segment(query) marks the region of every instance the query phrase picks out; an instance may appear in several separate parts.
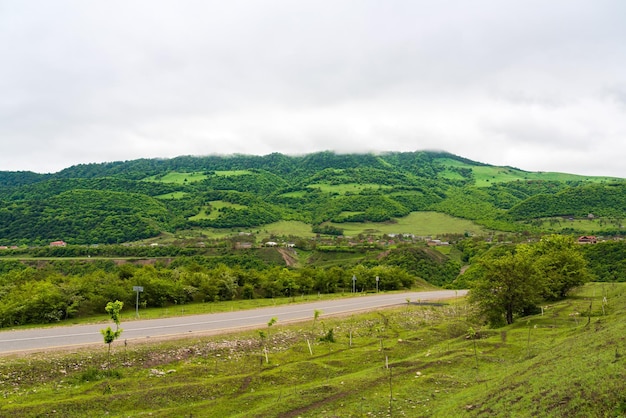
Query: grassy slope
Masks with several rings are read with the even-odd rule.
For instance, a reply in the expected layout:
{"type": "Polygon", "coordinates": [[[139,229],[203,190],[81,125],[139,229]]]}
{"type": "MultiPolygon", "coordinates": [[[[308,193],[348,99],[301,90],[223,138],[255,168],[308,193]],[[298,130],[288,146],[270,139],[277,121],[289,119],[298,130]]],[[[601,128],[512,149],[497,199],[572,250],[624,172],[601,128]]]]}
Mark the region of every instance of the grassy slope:
{"type": "Polygon", "coordinates": [[[344,230],[345,235],[354,236],[362,233],[385,234],[413,234],[419,236],[437,236],[445,234],[463,234],[466,232],[473,234],[480,234],[485,233],[485,229],[471,221],[436,212],[412,212],[408,216],[400,218],[396,218],[395,222],[383,223],[334,223],[333,225],[344,230]]]}
{"type": "MultiPolygon", "coordinates": [[[[506,182],[520,180],[533,180],[556,181],[589,181],[594,182],[613,181],[617,178],[607,177],[586,176],[573,174],[553,172],[530,172],[510,167],[472,165],[456,160],[448,158],[442,158],[437,161],[447,167],[466,168],[472,170],[476,186],[481,187],[486,187],[494,183],[506,182]]],[[[450,179],[458,179],[462,178],[458,173],[447,171],[443,174],[450,179]]]]}
{"type": "Polygon", "coordinates": [[[266,342],[269,364],[265,360],[258,332],[166,342],[155,345],[134,345],[126,349],[120,343],[114,350],[115,377],[105,378],[101,368],[106,358],[105,347],[68,354],[59,353],[0,359],[3,402],[0,406],[0,416],[36,416],[55,413],[59,416],[141,416],[168,417],[172,416],[309,417],[391,416],[436,417],[475,416],[535,416],[580,417],[626,416],[626,356],[625,285],[588,285],[578,296],[548,307],[544,314],[522,320],[512,326],[496,330],[482,330],[469,320],[469,311],[462,303],[439,306],[410,306],[338,319],[321,317],[317,322],[284,326],[276,325],[264,331],[270,335],[266,342]],[[320,342],[318,338],[332,328],[337,341],[333,343],[320,342]],[[481,339],[467,339],[468,328],[474,326],[481,339]],[[584,316],[592,301],[591,318],[584,316]]]}

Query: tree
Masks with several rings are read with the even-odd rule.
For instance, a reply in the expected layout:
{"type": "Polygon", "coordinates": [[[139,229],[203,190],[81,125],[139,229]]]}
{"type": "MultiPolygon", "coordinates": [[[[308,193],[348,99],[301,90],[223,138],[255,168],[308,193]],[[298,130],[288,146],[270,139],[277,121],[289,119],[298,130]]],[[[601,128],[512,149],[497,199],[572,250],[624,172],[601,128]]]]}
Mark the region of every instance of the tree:
{"type": "Polygon", "coordinates": [[[117,300],[114,302],[108,302],[105,308],[106,311],[114,322],[116,326],[115,332],[112,330],[110,326],[105,329],[100,330],[103,336],[105,344],[108,344],[108,366],[110,366],[111,345],[121,334],[123,330],[119,328],[121,311],[123,306],[123,302],[117,300]]]}
{"type": "Polygon", "coordinates": [[[535,307],[539,300],[543,288],[538,280],[537,269],[533,262],[532,253],[528,245],[520,245],[510,251],[496,258],[492,257],[485,257],[481,259],[480,264],[484,274],[473,282],[469,294],[469,300],[477,305],[481,313],[486,316],[489,323],[494,326],[513,323],[515,315],[522,314],[535,307]]]}
{"type": "Polygon", "coordinates": [[[541,239],[539,243],[533,246],[534,262],[544,284],[543,295],[547,300],[555,300],[564,298],[570,290],[583,284],[589,280],[589,274],[587,268],[587,263],[578,245],[571,236],[555,235],[551,235],[541,239]]]}

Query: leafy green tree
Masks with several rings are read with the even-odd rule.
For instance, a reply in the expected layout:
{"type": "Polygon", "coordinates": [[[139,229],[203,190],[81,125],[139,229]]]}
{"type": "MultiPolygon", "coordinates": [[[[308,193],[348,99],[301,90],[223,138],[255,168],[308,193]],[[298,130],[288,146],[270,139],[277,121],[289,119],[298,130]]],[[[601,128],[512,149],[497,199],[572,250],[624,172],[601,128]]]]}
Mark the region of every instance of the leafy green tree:
{"type": "Polygon", "coordinates": [[[540,279],[544,284],[543,296],[549,300],[555,300],[565,298],[570,290],[583,284],[589,280],[589,273],[587,269],[587,263],[578,245],[571,236],[557,235],[551,235],[546,237],[542,238],[540,242],[532,247],[534,263],[540,276],[540,279]]]}
{"type": "Polygon", "coordinates": [[[484,275],[473,282],[469,294],[469,300],[476,305],[491,325],[495,326],[513,323],[515,316],[526,313],[530,308],[534,308],[540,299],[543,288],[532,257],[532,252],[527,245],[520,245],[510,251],[498,257],[484,257],[480,262],[484,275]]]}

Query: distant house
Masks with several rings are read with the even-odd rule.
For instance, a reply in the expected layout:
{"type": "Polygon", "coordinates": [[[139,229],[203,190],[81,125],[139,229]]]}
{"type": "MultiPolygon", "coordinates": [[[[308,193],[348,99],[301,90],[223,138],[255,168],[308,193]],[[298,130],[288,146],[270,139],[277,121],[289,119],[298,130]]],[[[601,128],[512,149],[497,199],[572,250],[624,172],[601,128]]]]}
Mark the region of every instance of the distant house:
{"type": "Polygon", "coordinates": [[[265,246],[272,247],[274,247],[278,245],[278,243],[273,241],[267,241],[265,244],[265,246]]]}
{"type": "Polygon", "coordinates": [[[68,244],[66,242],[62,241],[54,241],[50,243],[51,248],[52,247],[64,247],[68,244]]]}
{"type": "Polygon", "coordinates": [[[596,236],[582,236],[578,238],[577,242],[580,244],[593,244],[597,243],[597,239],[596,236]]]}

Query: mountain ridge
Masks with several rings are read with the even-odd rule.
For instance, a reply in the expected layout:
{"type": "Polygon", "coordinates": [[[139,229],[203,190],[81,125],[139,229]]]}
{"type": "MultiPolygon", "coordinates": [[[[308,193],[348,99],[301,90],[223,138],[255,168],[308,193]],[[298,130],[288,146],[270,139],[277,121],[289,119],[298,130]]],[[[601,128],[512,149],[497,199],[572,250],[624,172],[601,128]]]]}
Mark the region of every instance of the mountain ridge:
{"type": "MultiPolygon", "coordinates": [[[[30,172],[0,172],[0,240],[11,243],[40,243],[62,239],[78,244],[122,243],[190,229],[213,229],[253,228],[279,221],[298,221],[309,225],[314,230],[341,235],[345,223],[373,224],[394,221],[416,211],[432,211],[470,220],[488,229],[515,233],[547,230],[540,224],[540,219],[558,216],[584,217],[590,214],[617,219],[626,218],[625,179],[550,172],[530,172],[511,167],[492,166],[442,151],[431,151],[343,154],[326,151],[298,156],[275,153],[263,156],[247,155],[215,156],[182,156],[169,159],[142,159],[105,163],[79,164],[52,174],[38,174],[30,172]]],[[[603,232],[616,235],[621,230],[618,221],[616,228],[603,224],[603,232]]]]}

